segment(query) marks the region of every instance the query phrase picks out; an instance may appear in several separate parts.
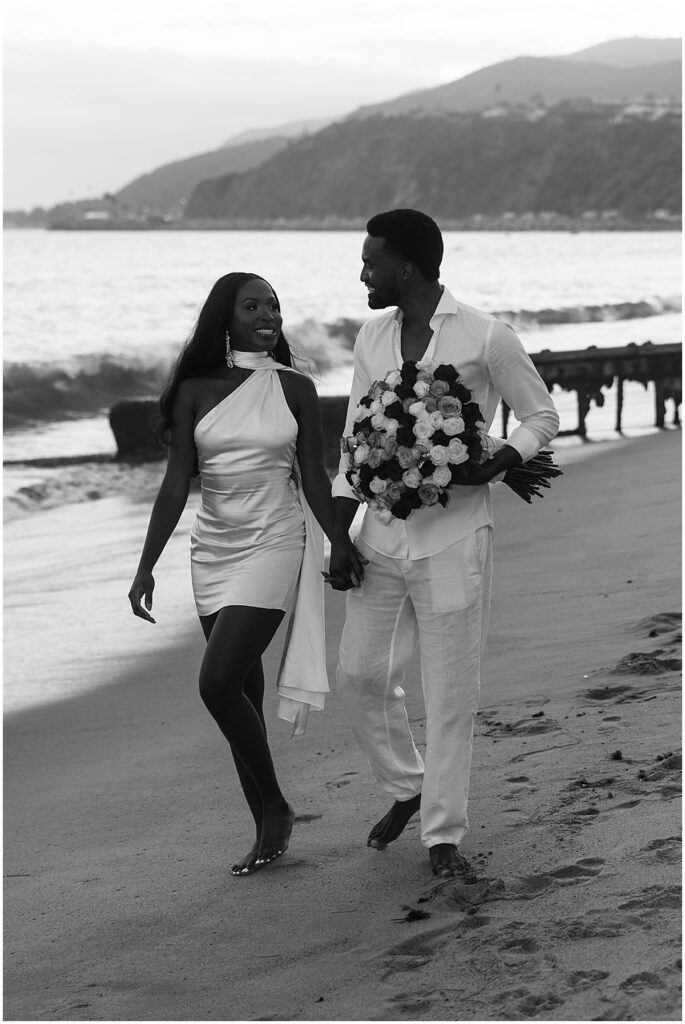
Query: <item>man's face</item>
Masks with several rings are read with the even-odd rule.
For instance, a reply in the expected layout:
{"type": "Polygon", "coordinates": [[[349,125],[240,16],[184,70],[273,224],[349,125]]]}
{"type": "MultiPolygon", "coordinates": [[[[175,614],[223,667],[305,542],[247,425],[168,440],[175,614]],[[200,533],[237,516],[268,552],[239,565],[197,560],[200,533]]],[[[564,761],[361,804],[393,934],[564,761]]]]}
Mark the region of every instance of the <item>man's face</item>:
{"type": "Polygon", "coordinates": [[[401,269],[405,262],[386,250],[385,238],[367,236],[362,247],[362,259],[363,267],[359,278],[368,289],[368,306],[373,309],[379,309],[399,304],[400,296],[399,288],[402,280],[401,269]]]}

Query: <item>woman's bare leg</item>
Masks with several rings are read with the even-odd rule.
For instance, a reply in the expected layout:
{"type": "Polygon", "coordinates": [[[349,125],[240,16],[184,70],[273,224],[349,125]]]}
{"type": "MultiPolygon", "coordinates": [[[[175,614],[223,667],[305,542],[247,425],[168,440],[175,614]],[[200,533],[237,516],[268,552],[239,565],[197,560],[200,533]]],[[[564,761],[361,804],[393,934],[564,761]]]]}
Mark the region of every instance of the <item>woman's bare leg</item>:
{"type": "Polygon", "coordinates": [[[295,814],[283,796],[277,781],[267,740],[261,703],[263,676],[261,672],[261,656],[273,637],[283,616],[283,611],[239,606],[220,609],[212,623],[203,622],[208,641],[200,673],[200,690],[202,698],[230,745],[242,787],[259,831],[259,842],[233,869],[235,873],[247,874],[283,853],[287,847],[295,814]]]}

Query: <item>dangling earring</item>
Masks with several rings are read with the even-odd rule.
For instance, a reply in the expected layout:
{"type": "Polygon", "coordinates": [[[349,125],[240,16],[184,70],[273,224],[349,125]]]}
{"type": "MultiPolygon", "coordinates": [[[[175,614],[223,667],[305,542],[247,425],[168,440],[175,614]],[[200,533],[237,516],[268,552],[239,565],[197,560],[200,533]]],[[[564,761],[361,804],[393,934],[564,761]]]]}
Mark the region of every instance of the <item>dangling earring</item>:
{"type": "Polygon", "coordinates": [[[230,335],[228,331],[226,331],[225,338],[226,342],[225,359],[227,366],[230,370],[234,365],[234,361],[230,345],[230,335]]]}

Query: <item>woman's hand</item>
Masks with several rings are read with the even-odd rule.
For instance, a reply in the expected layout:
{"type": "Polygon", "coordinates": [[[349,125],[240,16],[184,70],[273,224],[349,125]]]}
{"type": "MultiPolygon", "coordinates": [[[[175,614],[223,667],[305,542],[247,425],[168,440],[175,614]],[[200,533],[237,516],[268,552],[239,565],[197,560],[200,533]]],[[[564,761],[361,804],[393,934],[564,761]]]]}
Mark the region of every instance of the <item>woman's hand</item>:
{"type": "Polygon", "coordinates": [[[155,583],[151,572],[139,571],[135,576],[128,595],[134,615],[153,623],[156,621],[149,613],[152,607],[152,600],[155,583]],[[146,611],[140,603],[144,596],[146,611]]]}
{"type": "Polygon", "coordinates": [[[368,564],[368,560],[358,551],[349,537],[346,533],[340,534],[332,541],[329,572],[323,574],[325,582],[330,584],[333,590],[347,590],[351,588],[360,586],[364,576],[364,565],[368,564]]]}

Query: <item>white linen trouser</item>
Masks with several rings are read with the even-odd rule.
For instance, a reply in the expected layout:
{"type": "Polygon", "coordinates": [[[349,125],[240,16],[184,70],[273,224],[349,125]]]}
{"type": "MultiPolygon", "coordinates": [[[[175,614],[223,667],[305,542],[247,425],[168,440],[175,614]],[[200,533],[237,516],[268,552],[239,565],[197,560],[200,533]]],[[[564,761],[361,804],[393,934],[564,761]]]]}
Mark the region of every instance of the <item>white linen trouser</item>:
{"type": "Polygon", "coordinates": [[[415,560],[387,558],[357,542],[360,551],[369,559],[362,586],[348,591],[346,621],[341,640],[336,684],[355,736],[382,787],[396,800],[404,801],[421,792],[421,841],[429,848],[439,843],[459,844],[468,830],[467,808],[474,722],[480,692],[480,663],[488,630],[492,573],[492,527],[486,525],[436,555],[415,560]],[[426,744],[425,765],[413,741],[405,706],[404,675],[418,641],[420,645],[422,682],[426,713],[426,744]]]}

